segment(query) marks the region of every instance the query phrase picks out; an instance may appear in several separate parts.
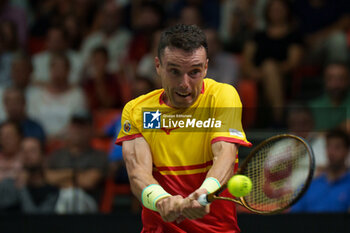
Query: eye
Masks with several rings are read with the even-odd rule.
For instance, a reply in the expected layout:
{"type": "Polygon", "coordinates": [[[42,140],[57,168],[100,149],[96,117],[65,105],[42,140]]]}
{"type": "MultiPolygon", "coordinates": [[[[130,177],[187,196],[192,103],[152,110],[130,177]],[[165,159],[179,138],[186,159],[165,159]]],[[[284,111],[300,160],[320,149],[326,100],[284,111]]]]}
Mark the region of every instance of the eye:
{"type": "Polygon", "coordinates": [[[189,75],[192,77],[195,76],[199,75],[201,72],[201,70],[197,69],[190,71],[189,75]]]}
{"type": "Polygon", "coordinates": [[[176,69],[170,69],[170,73],[173,75],[177,76],[180,75],[180,71],[176,69]]]}

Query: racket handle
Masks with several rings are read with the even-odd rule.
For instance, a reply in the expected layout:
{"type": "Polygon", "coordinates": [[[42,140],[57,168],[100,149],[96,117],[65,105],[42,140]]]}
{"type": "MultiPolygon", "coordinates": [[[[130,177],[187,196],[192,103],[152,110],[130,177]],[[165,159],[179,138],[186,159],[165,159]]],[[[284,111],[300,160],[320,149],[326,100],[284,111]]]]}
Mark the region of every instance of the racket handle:
{"type": "Polygon", "coordinates": [[[202,196],[201,194],[197,200],[202,206],[205,206],[209,204],[209,202],[207,198],[207,194],[202,194],[202,196]]]}

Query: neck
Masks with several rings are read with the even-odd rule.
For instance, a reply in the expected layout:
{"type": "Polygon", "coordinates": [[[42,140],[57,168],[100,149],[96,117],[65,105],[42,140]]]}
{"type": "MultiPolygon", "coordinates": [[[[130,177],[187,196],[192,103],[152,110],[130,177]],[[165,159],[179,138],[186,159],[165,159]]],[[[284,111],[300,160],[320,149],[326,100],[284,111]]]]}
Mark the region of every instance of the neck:
{"type": "Polygon", "coordinates": [[[340,166],[342,167],[329,167],[326,172],[327,176],[330,181],[334,181],[338,179],[344,175],[346,173],[347,169],[345,166],[340,166]]]}

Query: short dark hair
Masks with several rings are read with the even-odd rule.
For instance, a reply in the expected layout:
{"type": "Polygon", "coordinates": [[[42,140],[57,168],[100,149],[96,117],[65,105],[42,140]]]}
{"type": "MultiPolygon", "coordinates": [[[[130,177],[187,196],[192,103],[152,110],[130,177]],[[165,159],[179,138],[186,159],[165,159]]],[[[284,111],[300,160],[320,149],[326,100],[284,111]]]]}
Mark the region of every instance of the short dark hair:
{"type": "Polygon", "coordinates": [[[201,47],[205,49],[207,56],[208,54],[208,47],[207,40],[205,34],[199,27],[195,25],[190,25],[178,24],[171,27],[162,32],[159,43],[158,48],[158,56],[160,60],[163,54],[166,47],[169,47],[181,49],[187,52],[192,52],[197,49],[201,47]]]}
{"type": "Polygon", "coordinates": [[[350,142],[349,135],[344,131],[339,129],[335,129],[333,130],[332,130],[328,132],[327,131],[326,137],[327,141],[333,138],[337,138],[342,140],[344,144],[345,147],[348,148],[350,147],[350,142]]]}

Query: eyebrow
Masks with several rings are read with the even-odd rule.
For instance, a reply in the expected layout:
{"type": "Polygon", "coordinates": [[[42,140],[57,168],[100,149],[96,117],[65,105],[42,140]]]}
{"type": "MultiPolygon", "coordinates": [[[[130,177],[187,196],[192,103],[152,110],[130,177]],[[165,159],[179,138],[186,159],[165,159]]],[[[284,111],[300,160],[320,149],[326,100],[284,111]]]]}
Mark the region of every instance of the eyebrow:
{"type": "MultiPolygon", "coordinates": [[[[166,64],[169,66],[182,67],[180,65],[173,63],[170,62],[166,64]]],[[[190,67],[202,67],[203,65],[203,63],[197,63],[199,64],[195,64],[190,67]]]]}

